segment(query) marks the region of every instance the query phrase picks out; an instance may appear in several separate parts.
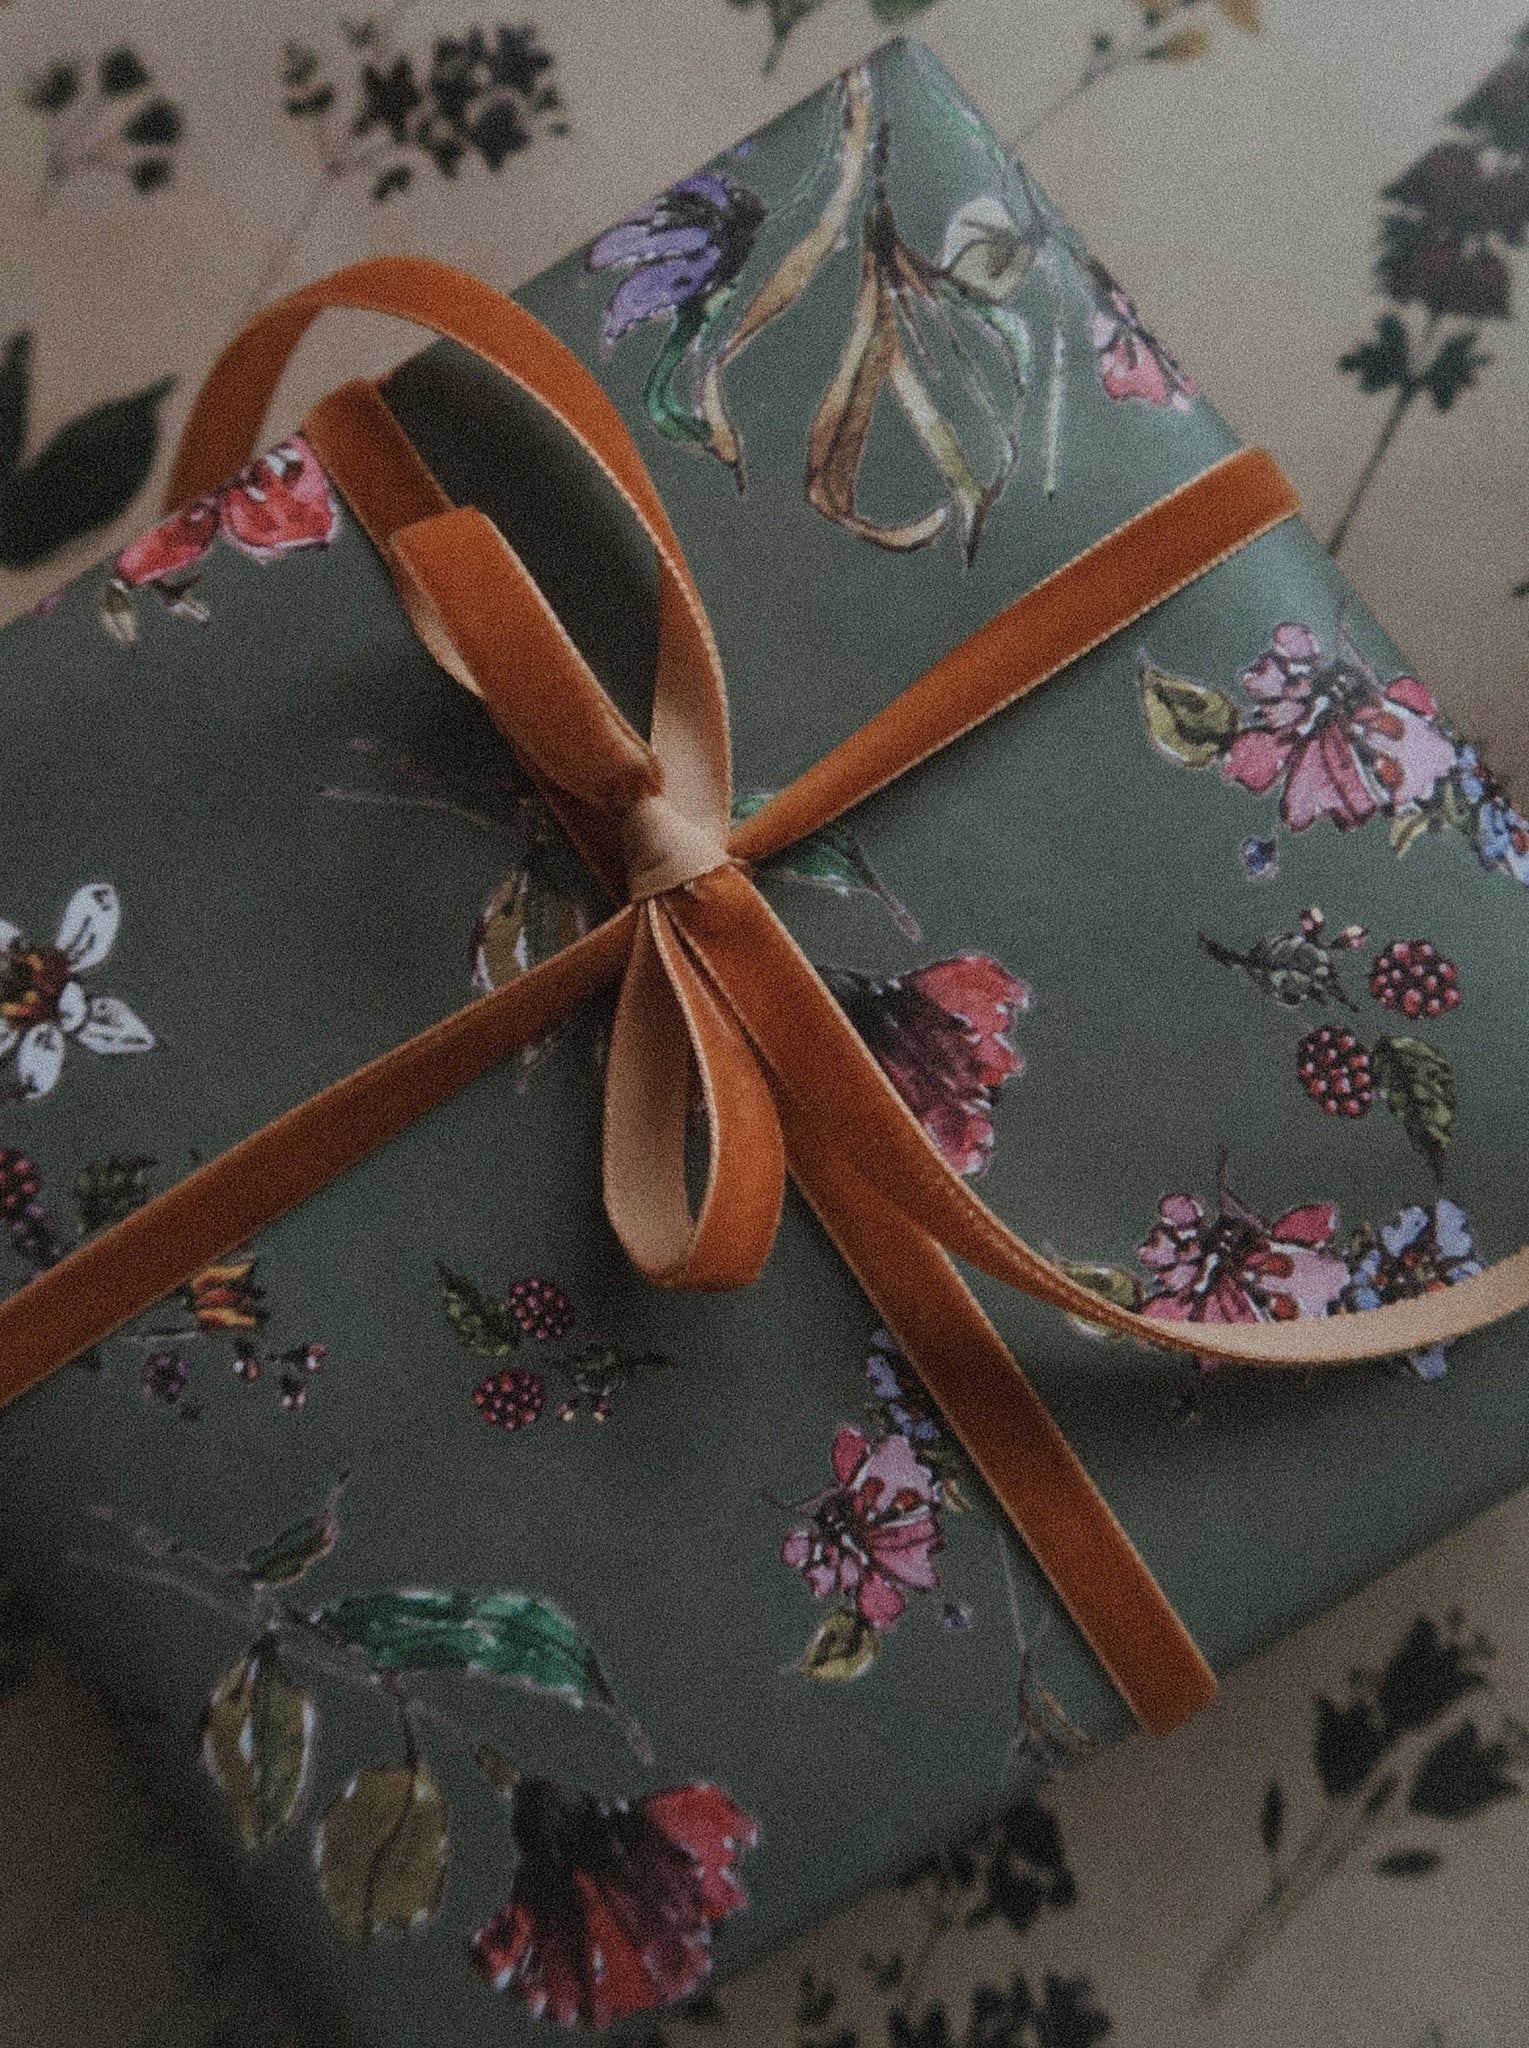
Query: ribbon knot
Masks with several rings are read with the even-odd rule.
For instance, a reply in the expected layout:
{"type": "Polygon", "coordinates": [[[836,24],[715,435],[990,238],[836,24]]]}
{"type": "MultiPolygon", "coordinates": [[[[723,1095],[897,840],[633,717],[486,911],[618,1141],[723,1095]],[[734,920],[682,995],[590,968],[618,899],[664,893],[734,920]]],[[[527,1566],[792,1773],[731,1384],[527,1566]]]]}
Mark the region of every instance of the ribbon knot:
{"type": "Polygon", "coordinates": [[[665,894],[731,862],[726,845],[681,812],[661,793],[643,795],[623,816],[620,827],[629,901],[636,902],[665,894]]]}
{"type": "Polygon", "coordinates": [[[194,408],[169,492],[172,506],[206,492],[248,460],[285,361],[322,309],[342,305],[414,320],[479,353],[563,422],[652,542],[659,570],[658,646],[649,737],[639,735],[602,687],[516,553],[482,511],[452,505],[371,383],[349,384],[316,407],[304,429],[389,565],[414,627],[447,671],[480,698],[617,906],[607,921],[563,951],[292,1110],[73,1253],[0,1307],[0,1399],[111,1333],[617,979],[621,982],[606,1070],[604,1169],[607,1214],[631,1258],[657,1284],[696,1289],[741,1288],[759,1275],[777,1231],[787,1168],[1130,1705],[1151,1728],[1171,1727],[1215,1691],[1210,1668],[956,1268],[959,1259],[1076,1317],[1169,1349],[1263,1366],[1308,1366],[1384,1356],[1448,1340],[1529,1303],[1529,1252],[1417,1300],[1323,1321],[1217,1326],[1151,1320],[1093,1293],[1010,1231],[949,1167],[756,886],[748,866],[806,837],[1017,700],[1299,509],[1295,493],[1262,451],[1241,450],[1129,519],[997,615],[787,788],[732,827],[728,721],[720,660],[706,613],[652,479],[618,412],[588,372],[536,319],[476,280],[426,260],[376,259],[306,288],[257,316],[225,351],[194,408]],[[708,1130],[704,1177],[690,1171],[691,1110],[698,1094],[708,1130]]]}

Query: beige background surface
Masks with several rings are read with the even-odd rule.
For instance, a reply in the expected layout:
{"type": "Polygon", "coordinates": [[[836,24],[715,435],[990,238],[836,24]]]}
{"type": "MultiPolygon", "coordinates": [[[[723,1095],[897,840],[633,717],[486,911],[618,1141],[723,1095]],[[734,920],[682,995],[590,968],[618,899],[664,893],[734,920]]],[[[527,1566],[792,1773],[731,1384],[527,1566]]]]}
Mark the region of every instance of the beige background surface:
{"type": "MultiPolygon", "coordinates": [[[[1122,2048],[1446,2048],[1529,2043],[1529,1802],[1510,1796],[1457,1824],[1431,1823],[1444,1862],[1419,1880],[1385,1878],[1359,1853],[1340,1862],[1214,2013],[1196,1993],[1200,1971],[1268,1882],[1256,1822],[1269,1778],[1285,1784],[1292,1840],[1321,1816],[1309,1760],[1315,1693],[1343,1694],[1349,1667],[1381,1664],[1416,1616],[1462,1615],[1499,1645],[1490,1687],[1472,1701],[1483,1727],[1529,1721],[1529,1501],[1514,1501],[1239,1675],[1216,1708],[1166,1743],[1133,1742],[1077,1771],[1052,1794],[1079,1897],[1027,1931],[954,1929],[933,1952],[915,1995],[877,1988],[861,1957],[924,1944],[926,1894],[889,1893],[721,1996],[725,2019],[671,2027],[670,2040],[822,2048],[848,2027],[864,2048],[959,2048],[974,1984],[1085,1975],[1122,2048]],[[804,1970],[837,1992],[833,2015],[805,2023],[797,2009],[804,1970]],[[949,2007],[950,2035],[895,2033],[938,1999],[949,2007]]],[[[1448,111],[1505,55],[1525,0],[1261,0],[1262,33],[1250,34],[1210,0],[1195,0],[1211,49],[1190,62],[1139,62],[1079,95],[1025,145],[1027,160],[1244,436],[1272,445],[1327,533],[1364,463],[1386,408],[1334,368],[1382,307],[1371,282],[1378,190],[1445,133],[1448,111]]],[[[0,0],[0,336],[26,325],[38,335],[33,444],[89,405],[175,373],[169,431],[314,187],[312,136],[280,111],[279,48],[289,34],[339,49],[337,17],[318,4],[245,8],[215,0],[0,0]],[[53,59],[132,41],[187,113],[174,187],[144,198],[108,174],[80,178],[39,211],[46,124],[17,103],[27,77],[53,59]]],[[[130,1741],[49,1642],[8,1607],[0,1621],[0,2048],[257,2048],[289,2038],[256,1964],[137,1780],[130,1741]]],[[[768,77],[764,14],[717,0],[549,0],[537,12],[574,131],[451,184],[429,174],[387,207],[369,206],[363,180],[333,190],[281,273],[284,286],[367,252],[398,248],[446,256],[510,286],[817,84],[884,34],[866,0],[828,0],[797,29],[768,77]]],[[[1344,563],[1429,682],[1529,786],[1529,604],[1509,595],[1529,569],[1523,478],[1529,443],[1529,326],[1491,322],[1492,366],[1449,414],[1414,408],[1350,537],[1344,563]]],[[[1008,138],[1029,127],[1077,80],[1094,34],[1143,35],[1135,0],[936,0],[916,25],[1008,138]]],[[[12,615],[152,517],[148,493],[117,524],[26,575],[0,575],[0,617],[12,615]]],[[[284,401],[288,415],[359,362],[354,329],[310,349],[284,401]]],[[[411,47],[473,19],[471,7],[418,0],[396,24],[411,47]]],[[[1035,2031],[981,2037],[981,2048],[1070,2048],[1035,2031]]],[[[366,340],[377,368],[409,341],[381,329],[366,340]]]]}

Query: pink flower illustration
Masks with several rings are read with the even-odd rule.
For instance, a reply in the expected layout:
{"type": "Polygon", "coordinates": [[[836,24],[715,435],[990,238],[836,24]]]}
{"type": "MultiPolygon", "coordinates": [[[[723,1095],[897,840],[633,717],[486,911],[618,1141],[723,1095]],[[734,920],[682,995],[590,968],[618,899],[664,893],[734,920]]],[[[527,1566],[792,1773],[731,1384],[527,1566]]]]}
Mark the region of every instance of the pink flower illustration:
{"type": "Polygon", "coordinates": [[[1171,1193],[1159,1203],[1159,1221],[1137,1254],[1151,1272],[1158,1290],[1144,1305],[1143,1314],[1161,1320],[1232,1324],[1326,1315],[1352,1278],[1345,1262],[1329,1252],[1339,1227],[1338,1210],[1331,1204],[1307,1204],[1288,1211],[1272,1223],[1264,1222],[1222,1183],[1217,1214],[1210,1216],[1197,1196],[1171,1193]]]}
{"type": "Polygon", "coordinates": [[[1393,814],[1424,804],[1457,763],[1456,747],[1437,724],[1438,708],[1431,694],[1413,677],[1402,675],[1386,683],[1349,647],[1327,662],[1317,637],[1307,625],[1291,622],[1277,627],[1270,647],[1240,678],[1256,709],[1223,756],[1223,776],[1258,795],[1282,783],[1280,815],[1290,830],[1301,831],[1327,816],[1344,831],[1361,825],[1382,809],[1393,814]]]}
{"type": "Polygon", "coordinates": [[[995,1144],[993,1116],[1000,1087],[1023,1071],[1025,1061],[1006,1035],[1012,1018],[1031,1007],[1030,988],[992,956],[967,952],[896,977],[878,977],[847,969],[821,968],[822,977],[949,1165],[959,1174],[974,1175],[987,1165],[995,1144]]]}
{"type": "Polygon", "coordinates": [[[1134,303],[1099,264],[1089,264],[1094,303],[1088,330],[1103,388],[1113,400],[1142,399],[1150,404],[1185,412],[1191,408],[1197,389],[1171,352],[1144,327],[1134,303]]]}
{"type": "Polygon", "coordinates": [[[120,552],[114,565],[114,581],[129,591],[184,576],[202,562],[220,534],[241,552],[264,563],[299,549],[329,545],[340,525],[340,510],[316,456],[302,436],[295,436],[259,459],[211,496],[196,499],[120,552]]]}
{"type": "Polygon", "coordinates": [[[907,1606],[905,1588],[922,1591],[936,1588],[940,1582],[932,1558],[945,1546],[937,1512],[938,1490],[935,1476],[915,1455],[906,1436],[894,1432],[872,1448],[863,1433],[845,1425],[836,1434],[830,1456],[836,1483],[793,1509],[809,1519],[787,1535],[781,1553],[784,1564],[801,1573],[816,1599],[852,1594],[863,1620],[880,1629],[893,1625],[907,1606]]]}

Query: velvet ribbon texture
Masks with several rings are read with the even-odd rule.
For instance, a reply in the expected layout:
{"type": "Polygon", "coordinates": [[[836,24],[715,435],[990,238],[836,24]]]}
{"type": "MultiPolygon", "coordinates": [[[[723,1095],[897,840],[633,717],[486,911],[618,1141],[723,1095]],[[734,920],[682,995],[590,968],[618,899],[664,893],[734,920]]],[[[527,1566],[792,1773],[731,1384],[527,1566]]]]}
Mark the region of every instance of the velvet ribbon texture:
{"type": "Polygon", "coordinates": [[[1209,1701],[1216,1681],[1157,1583],[958,1272],[957,1258],[1070,1314],[1158,1347],[1258,1366],[1305,1367],[1383,1357],[1455,1338],[1529,1304],[1529,1249],[1450,1289],[1357,1315],[1219,1328],[1154,1321],[1106,1302],[1011,1233],[948,1166],[751,879],[749,867],[816,830],[1026,694],[1299,509],[1296,494],[1263,451],[1241,450],[1128,520],[1010,605],[804,774],[735,827],[725,686],[705,608],[636,443],[594,377],[538,320],[476,279],[425,259],[383,258],[349,267],[257,314],[222,354],[192,412],[168,493],[172,507],[212,490],[252,456],[279,375],[313,319],[330,307],[388,313],[452,338],[500,370],[560,421],[623,501],[655,550],[659,582],[658,648],[649,735],[640,735],[609,698],[513,549],[483,512],[449,501],[372,384],[358,381],[324,399],[304,424],[320,458],[386,560],[414,628],[442,667],[479,698],[618,907],[606,922],[561,952],[278,1118],[0,1303],[0,1401],[14,1397],[251,1237],[495,1063],[536,1040],[603,985],[621,983],[605,1078],[604,1188],[607,1213],[628,1256],[653,1283],[692,1290],[746,1287],[768,1259],[790,1173],[1134,1713],[1161,1732],[1209,1701]],[[686,1173],[686,1123],[698,1092],[709,1132],[704,1191],[693,1205],[686,1173]]]}

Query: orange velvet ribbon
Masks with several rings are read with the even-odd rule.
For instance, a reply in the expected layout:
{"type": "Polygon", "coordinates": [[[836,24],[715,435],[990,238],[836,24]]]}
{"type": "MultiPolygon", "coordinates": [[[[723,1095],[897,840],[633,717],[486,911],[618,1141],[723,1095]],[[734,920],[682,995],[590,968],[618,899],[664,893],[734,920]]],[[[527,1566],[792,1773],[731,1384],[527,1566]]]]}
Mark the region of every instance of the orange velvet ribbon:
{"type": "Polygon", "coordinates": [[[451,504],[370,383],[349,384],[316,407],[304,430],[387,561],[416,631],[448,671],[478,696],[620,908],[589,936],[279,1118],[75,1252],[0,1306],[0,1400],[11,1398],[230,1251],[613,980],[621,983],[606,1075],[604,1177],[607,1212],[629,1256],[657,1284],[692,1289],[740,1288],[759,1275],[773,1241],[789,1170],[1132,1709],[1149,1728],[1168,1729],[1212,1697],[1215,1680],[1160,1588],[956,1270],[956,1257],[1075,1316],[1163,1348],[1262,1366],[1310,1366],[1386,1356],[1459,1336],[1529,1303],[1529,1250],[1453,1288],[1360,1315],[1235,1327],[1162,1323],[1109,1304],[1010,1232],[947,1165],[750,878],[749,864],[784,849],[1006,707],[1298,509],[1297,497],[1266,453],[1245,450],[1219,463],[1106,536],[990,621],[821,761],[735,828],[722,669],[704,607],[646,467],[619,414],[581,363],[529,314],[475,279],[430,261],[397,258],[360,263],[258,314],[224,352],[193,409],[169,491],[172,505],[211,490],[252,455],[280,371],[318,313],[339,306],[397,315],[452,338],[496,366],[557,417],[608,479],[653,545],[659,568],[659,637],[649,737],[639,735],[607,696],[511,546],[480,510],[451,504]],[[685,1122],[698,1083],[710,1137],[704,1196],[693,1211],[685,1173],[685,1122]]]}

